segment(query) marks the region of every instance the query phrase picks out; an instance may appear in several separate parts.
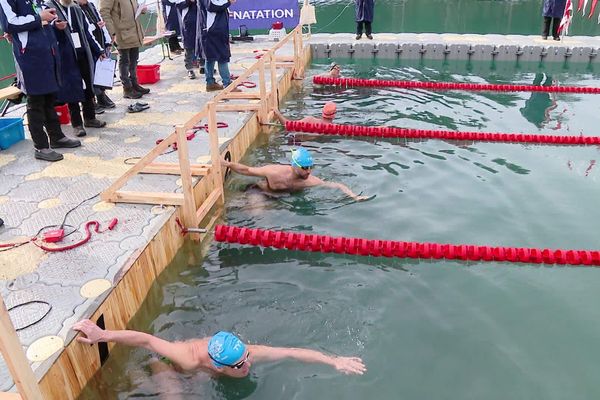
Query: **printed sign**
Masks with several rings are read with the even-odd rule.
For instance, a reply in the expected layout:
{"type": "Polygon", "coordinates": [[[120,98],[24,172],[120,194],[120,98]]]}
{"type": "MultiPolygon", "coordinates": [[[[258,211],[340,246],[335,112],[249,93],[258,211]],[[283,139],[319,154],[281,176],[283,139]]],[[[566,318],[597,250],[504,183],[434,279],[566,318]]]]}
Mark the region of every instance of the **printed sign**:
{"type": "Polygon", "coordinates": [[[298,0],[264,0],[259,1],[241,0],[229,7],[230,21],[229,19],[230,30],[236,30],[243,24],[249,29],[270,29],[273,23],[280,21],[287,28],[293,28],[297,26],[299,22],[299,5],[298,0]]]}

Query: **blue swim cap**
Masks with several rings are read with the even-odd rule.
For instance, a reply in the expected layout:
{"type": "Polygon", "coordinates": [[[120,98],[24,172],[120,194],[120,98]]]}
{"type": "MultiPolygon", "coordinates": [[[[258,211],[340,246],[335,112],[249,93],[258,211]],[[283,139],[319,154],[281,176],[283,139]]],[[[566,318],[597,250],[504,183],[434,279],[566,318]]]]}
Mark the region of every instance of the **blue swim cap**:
{"type": "Polygon", "coordinates": [[[312,167],[314,163],[313,164],[313,159],[309,151],[302,147],[300,147],[292,151],[292,158],[291,162],[293,166],[301,167],[312,167]]]}
{"type": "Polygon", "coordinates": [[[220,331],[211,338],[208,345],[208,353],[215,367],[232,366],[242,358],[246,351],[246,345],[236,336],[229,332],[220,331]]]}

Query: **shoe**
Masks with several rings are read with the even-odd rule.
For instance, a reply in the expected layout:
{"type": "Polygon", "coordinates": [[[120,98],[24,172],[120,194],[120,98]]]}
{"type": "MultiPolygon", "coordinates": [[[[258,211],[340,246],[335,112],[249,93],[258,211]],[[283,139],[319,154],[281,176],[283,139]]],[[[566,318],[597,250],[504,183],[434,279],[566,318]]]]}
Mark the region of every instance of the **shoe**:
{"type": "Polygon", "coordinates": [[[145,110],[149,108],[149,105],[142,103],[136,103],[129,105],[127,108],[127,112],[130,113],[137,113],[145,110]]]}
{"type": "Polygon", "coordinates": [[[205,73],[205,67],[200,67],[199,72],[200,74],[204,75],[205,73]]]}
{"type": "Polygon", "coordinates": [[[367,34],[366,37],[371,40],[373,40],[373,36],[371,34],[367,34]]]}
{"type": "Polygon", "coordinates": [[[357,34],[356,36],[356,40],[360,40],[362,38],[362,34],[357,34]]]}
{"type": "Polygon", "coordinates": [[[53,148],[73,148],[80,147],[82,143],[78,140],[69,138],[65,136],[57,141],[53,142],[51,140],[50,145],[53,148]]]}
{"type": "Polygon", "coordinates": [[[191,80],[195,80],[196,78],[196,76],[193,70],[189,70],[187,71],[188,77],[191,80]]]}
{"type": "Polygon", "coordinates": [[[554,37],[553,40],[558,41],[562,40],[559,38],[561,37],[554,37]]]}
{"type": "Polygon", "coordinates": [[[218,91],[223,90],[224,87],[220,84],[216,83],[211,83],[206,85],[206,90],[207,92],[218,91]]]}
{"type": "Polygon", "coordinates": [[[74,126],[73,129],[73,134],[78,137],[83,137],[87,134],[83,126],[74,126]]]}
{"type": "Polygon", "coordinates": [[[107,109],[111,109],[116,107],[115,103],[107,96],[105,92],[100,93],[102,94],[97,95],[97,104],[102,107],[107,109]]]}
{"type": "Polygon", "coordinates": [[[104,107],[98,104],[95,104],[94,107],[95,114],[98,115],[103,114],[105,112],[104,107]]]}
{"type": "Polygon", "coordinates": [[[132,86],[135,90],[143,95],[150,93],[150,89],[140,86],[137,82],[133,82],[132,85],[132,86]]]}
{"type": "Polygon", "coordinates": [[[542,39],[545,40],[549,39],[548,38],[548,36],[546,35],[542,35],[542,39]]]}
{"type": "Polygon", "coordinates": [[[171,49],[170,52],[174,54],[178,55],[182,54],[183,50],[184,49],[171,49]]]}
{"type": "Polygon", "coordinates": [[[94,118],[94,119],[84,121],[84,126],[87,127],[98,128],[102,128],[106,126],[106,122],[102,121],[99,120],[94,118]]]}
{"type": "Polygon", "coordinates": [[[40,150],[36,149],[34,155],[35,159],[53,162],[63,160],[63,155],[51,149],[44,149],[40,150]]]}
{"type": "Polygon", "coordinates": [[[123,87],[123,97],[129,99],[138,99],[142,97],[142,93],[139,92],[132,87],[123,87]]]}
{"type": "Polygon", "coordinates": [[[0,218],[0,227],[4,226],[4,220],[0,218]]]}

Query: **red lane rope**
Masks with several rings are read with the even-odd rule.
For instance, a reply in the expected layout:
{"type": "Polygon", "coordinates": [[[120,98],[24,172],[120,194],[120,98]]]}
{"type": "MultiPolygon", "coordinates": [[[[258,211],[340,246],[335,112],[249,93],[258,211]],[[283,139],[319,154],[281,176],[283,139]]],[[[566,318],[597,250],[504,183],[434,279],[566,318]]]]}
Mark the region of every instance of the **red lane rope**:
{"type": "Polygon", "coordinates": [[[220,242],[234,243],[283,249],[317,252],[382,257],[413,258],[508,262],[521,263],[600,266],[600,251],[526,248],[478,246],[474,245],[460,245],[380,240],[372,240],[360,238],[335,237],[320,235],[235,227],[233,226],[217,225],[215,229],[215,239],[220,242]]]}
{"type": "Polygon", "coordinates": [[[472,132],[463,132],[440,130],[432,130],[390,127],[378,127],[332,124],[312,123],[288,120],[285,124],[286,130],[291,131],[330,135],[373,137],[394,138],[419,138],[476,141],[531,143],[538,143],[572,145],[595,145],[600,144],[600,136],[594,136],[542,135],[536,134],[510,133],[472,132]]]}
{"type": "Polygon", "coordinates": [[[313,84],[329,85],[351,87],[389,87],[415,89],[450,90],[487,91],[510,92],[544,92],[569,93],[600,94],[600,88],[596,87],[553,86],[522,85],[502,84],[483,84],[467,83],[445,82],[428,82],[366,79],[352,78],[337,78],[322,76],[313,76],[313,84]]]}

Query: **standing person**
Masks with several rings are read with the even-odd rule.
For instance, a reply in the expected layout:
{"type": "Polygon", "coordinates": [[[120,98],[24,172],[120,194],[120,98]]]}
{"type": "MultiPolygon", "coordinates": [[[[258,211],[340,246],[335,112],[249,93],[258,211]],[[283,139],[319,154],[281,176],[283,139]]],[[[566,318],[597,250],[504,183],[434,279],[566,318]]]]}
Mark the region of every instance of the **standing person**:
{"type": "MultiPolygon", "coordinates": [[[[77,0],[78,4],[84,13],[93,35],[96,40],[105,51],[107,57],[109,57],[112,43],[112,39],[94,3],[87,0],[77,0]]],[[[98,86],[94,86],[94,92],[96,96],[96,101],[98,109],[106,108],[108,109],[116,107],[114,103],[106,94],[106,89],[98,86]]]]}
{"type": "Polygon", "coordinates": [[[49,22],[56,20],[56,10],[52,8],[43,10],[34,2],[30,0],[1,0],[0,5],[0,26],[3,31],[11,35],[13,52],[19,87],[27,96],[27,106],[28,128],[34,143],[35,150],[34,155],[36,159],[48,161],[58,161],[63,159],[62,155],[51,148],[75,148],[82,144],[78,141],[67,137],[63,134],[58,117],[54,108],[54,104],[58,90],[58,64],[56,38],[49,22]]]}
{"type": "Polygon", "coordinates": [[[280,360],[289,359],[310,363],[329,365],[344,374],[363,375],[366,371],[366,367],[360,357],[348,357],[327,355],[319,351],[301,348],[290,348],[245,344],[236,336],[229,332],[221,331],[210,337],[200,338],[182,342],[171,342],[143,332],[128,330],[104,330],[100,328],[90,320],[83,320],[72,325],[72,329],[82,334],[76,341],[88,345],[103,342],[110,342],[129,346],[145,348],[162,356],[169,362],[174,363],[178,370],[189,371],[202,371],[215,376],[227,376],[235,378],[243,378],[249,374],[251,366],[256,362],[275,362],[280,360]]]}
{"type": "Polygon", "coordinates": [[[200,65],[200,74],[204,74],[205,69],[204,66],[205,60],[201,40],[201,27],[206,25],[205,17],[198,6],[196,0],[186,0],[178,4],[178,8],[181,13],[183,23],[182,26],[182,34],[185,53],[185,57],[184,61],[189,79],[197,79],[194,70],[194,64],[200,65]]]}
{"type": "Polygon", "coordinates": [[[550,27],[552,23],[552,36],[554,40],[559,41],[560,37],[558,31],[560,24],[562,18],[564,14],[566,4],[566,0],[544,0],[543,5],[542,15],[544,20],[543,27],[542,37],[545,41],[550,34],[550,27]]]}
{"type": "MultiPolygon", "coordinates": [[[[229,40],[229,14],[228,9],[230,5],[235,3],[237,0],[201,0],[201,10],[206,16],[206,25],[202,31],[202,45],[206,60],[205,65],[206,87],[206,92],[221,90],[226,87],[231,83],[231,77],[228,66],[231,56],[229,40]],[[218,63],[219,73],[223,82],[223,85],[216,83],[214,76],[214,69],[215,63],[218,63]]],[[[237,88],[233,91],[239,91],[237,88]]]]}
{"type": "Polygon", "coordinates": [[[170,51],[175,54],[181,54],[183,49],[181,47],[179,43],[178,36],[181,32],[180,19],[177,6],[180,2],[180,0],[162,0],[163,14],[165,22],[165,26],[166,30],[174,32],[171,36],[168,37],[168,43],[170,51]]]}
{"type": "Polygon", "coordinates": [[[363,29],[363,25],[366,32],[367,38],[373,40],[372,31],[372,24],[374,13],[374,0],[355,0],[355,5],[357,28],[356,40],[362,39],[363,29]]]}
{"type": "Polygon", "coordinates": [[[87,136],[84,127],[103,128],[106,123],[97,119],[95,112],[93,82],[95,60],[104,56],[104,50],[91,34],[89,26],[81,8],[71,0],[50,0],[46,2],[46,7],[55,7],[58,20],[54,23],[61,61],[61,82],[57,101],[68,103],[71,122],[74,134],[79,137],[87,136]]]}
{"type": "Polygon", "coordinates": [[[119,57],[118,65],[120,78],[123,86],[124,98],[137,99],[143,95],[148,94],[150,90],[139,85],[137,75],[137,67],[139,55],[139,49],[143,43],[143,30],[136,16],[137,11],[139,7],[137,0],[100,0],[100,14],[105,23],[113,42],[118,47],[119,57]]]}

